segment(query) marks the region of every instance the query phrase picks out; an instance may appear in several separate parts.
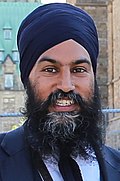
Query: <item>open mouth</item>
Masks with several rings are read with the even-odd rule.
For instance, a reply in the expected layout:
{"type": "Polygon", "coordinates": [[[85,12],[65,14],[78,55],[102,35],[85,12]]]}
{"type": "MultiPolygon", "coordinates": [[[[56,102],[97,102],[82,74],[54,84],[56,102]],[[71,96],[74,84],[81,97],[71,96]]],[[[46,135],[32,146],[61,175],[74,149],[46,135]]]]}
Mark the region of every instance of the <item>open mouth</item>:
{"type": "Polygon", "coordinates": [[[73,100],[59,99],[56,101],[56,105],[59,106],[65,106],[63,107],[68,106],[75,104],[74,103],[74,101],[73,100]]]}
{"type": "Polygon", "coordinates": [[[74,100],[69,98],[64,97],[62,98],[58,98],[53,105],[54,106],[50,106],[49,111],[52,112],[68,112],[75,111],[79,110],[79,106],[78,105],[74,100]]]}

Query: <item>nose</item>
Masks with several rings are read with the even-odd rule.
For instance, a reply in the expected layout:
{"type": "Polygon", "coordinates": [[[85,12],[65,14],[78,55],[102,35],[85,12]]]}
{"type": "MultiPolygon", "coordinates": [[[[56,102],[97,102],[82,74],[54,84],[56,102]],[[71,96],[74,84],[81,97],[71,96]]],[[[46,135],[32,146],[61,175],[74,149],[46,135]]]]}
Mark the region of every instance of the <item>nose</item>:
{"type": "Polygon", "coordinates": [[[60,77],[57,84],[57,89],[59,89],[63,91],[63,92],[67,92],[72,91],[75,89],[75,86],[71,79],[71,75],[70,71],[65,70],[60,76],[60,77]]]}

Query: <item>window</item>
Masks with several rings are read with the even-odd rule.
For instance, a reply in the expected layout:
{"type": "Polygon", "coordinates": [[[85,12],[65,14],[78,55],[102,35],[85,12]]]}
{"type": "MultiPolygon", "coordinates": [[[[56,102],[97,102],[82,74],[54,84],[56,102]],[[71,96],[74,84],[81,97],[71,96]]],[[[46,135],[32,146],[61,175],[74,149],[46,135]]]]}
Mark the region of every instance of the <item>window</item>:
{"type": "Polygon", "coordinates": [[[4,50],[0,50],[0,61],[4,60],[4,50]]]}
{"type": "Polygon", "coordinates": [[[4,39],[9,40],[11,39],[11,31],[12,33],[11,29],[4,29],[4,39]]]}
{"type": "Polygon", "coordinates": [[[13,51],[13,59],[14,61],[18,61],[19,59],[19,54],[17,50],[15,51],[13,51]]]}
{"type": "Polygon", "coordinates": [[[6,112],[14,112],[15,108],[15,98],[13,97],[4,97],[3,100],[3,111],[6,112]]]}
{"type": "Polygon", "coordinates": [[[13,74],[5,74],[5,89],[12,89],[13,87],[13,74]]]}

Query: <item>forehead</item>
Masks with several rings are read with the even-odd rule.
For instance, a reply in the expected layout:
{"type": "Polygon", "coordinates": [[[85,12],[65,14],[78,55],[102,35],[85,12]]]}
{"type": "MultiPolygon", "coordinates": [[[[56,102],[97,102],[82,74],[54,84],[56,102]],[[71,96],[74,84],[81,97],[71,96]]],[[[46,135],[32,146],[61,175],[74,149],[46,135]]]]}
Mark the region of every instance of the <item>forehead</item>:
{"type": "Polygon", "coordinates": [[[65,63],[64,64],[73,62],[80,59],[85,59],[89,61],[91,64],[90,56],[86,49],[81,45],[75,41],[73,40],[68,40],[66,41],[65,41],[49,49],[42,54],[41,54],[36,63],[40,63],[42,62],[41,60],[47,59],[49,58],[57,61],[61,63],[65,63]]]}

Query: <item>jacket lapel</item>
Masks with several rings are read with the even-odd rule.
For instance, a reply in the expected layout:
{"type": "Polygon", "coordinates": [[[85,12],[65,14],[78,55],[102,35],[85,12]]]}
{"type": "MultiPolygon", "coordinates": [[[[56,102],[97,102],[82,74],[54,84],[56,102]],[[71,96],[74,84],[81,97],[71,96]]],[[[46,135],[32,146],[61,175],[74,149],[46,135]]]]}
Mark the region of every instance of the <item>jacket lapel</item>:
{"type": "Polygon", "coordinates": [[[20,128],[14,131],[7,133],[4,138],[1,144],[2,147],[4,151],[2,157],[2,161],[0,165],[1,169],[1,174],[2,180],[7,181],[11,180],[16,181],[27,181],[25,180],[32,181],[39,181],[41,180],[35,170],[33,170],[29,150],[27,149],[27,145],[25,148],[24,139],[24,131],[23,127],[20,128]]]}
{"type": "MultiPolygon", "coordinates": [[[[103,151],[104,161],[105,165],[108,178],[108,181],[114,181],[112,180],[116,181],[120,181],[120,152],[117,151],[111,148],[104,146],[103,151]]],[[[101,177],[101,181],[103,181],[102,179],[101,177]]]]}

